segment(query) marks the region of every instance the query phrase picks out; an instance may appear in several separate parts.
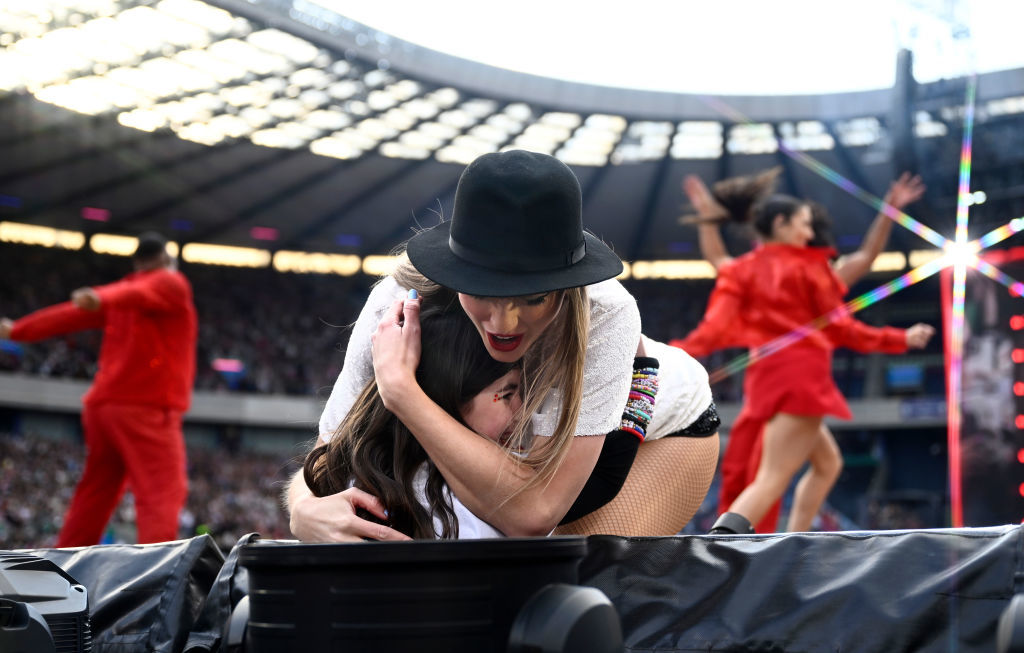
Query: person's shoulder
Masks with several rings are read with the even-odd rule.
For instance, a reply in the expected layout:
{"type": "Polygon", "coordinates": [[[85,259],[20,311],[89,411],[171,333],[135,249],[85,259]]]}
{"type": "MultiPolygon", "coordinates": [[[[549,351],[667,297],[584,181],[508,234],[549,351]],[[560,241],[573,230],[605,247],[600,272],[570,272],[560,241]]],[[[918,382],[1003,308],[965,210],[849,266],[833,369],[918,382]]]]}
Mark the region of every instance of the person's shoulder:
{"type": "Polygon", "coordinates": [[[635,299],[617,279],[610,280],[587,286],[587,293],[590,306],[590,334],[601,333],[609,335],[615,334],[625,342],[634,342],[631,346],[635,351],[635,343],[640,331],[641,323],[639,309],[635,299]]]}
{"type": "Polygon", "coordinates": [[[629,292],[618,280],[613,278],[592,285],[586,286],[588,298],[593,305],[610,307],[622,305],[622,306],[631,304],[635,305],[635,300],[629,292]]]}
{"type": "Polygon", "coordinates": [[[174,268],[168,267],[161,267],[149,271],[138,273],[134,273],[127,278],[143,280],[149,283],[165,288],[182,291],[187,290],[191,290],[191,284],[187,277],[180,271],[174,268]]]}
{"type": "Polygon", "coordinates": [[[388,305],[393,301],[405,297],[407,290],[400,285],[394,277],[389,275],[382,278],[374,284],[371,290],[369,303],[380,303],[388,305]]]}

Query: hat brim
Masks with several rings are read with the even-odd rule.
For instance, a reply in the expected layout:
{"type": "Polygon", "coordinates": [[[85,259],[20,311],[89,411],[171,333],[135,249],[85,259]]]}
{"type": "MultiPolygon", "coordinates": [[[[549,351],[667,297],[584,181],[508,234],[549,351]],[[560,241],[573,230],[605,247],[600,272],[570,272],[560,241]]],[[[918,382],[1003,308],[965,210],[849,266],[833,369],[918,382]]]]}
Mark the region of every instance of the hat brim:
{"type": "Polygon", "coordinates": [[[457,292],[480,296],[499,297],[521,296],[562,289],[589,285],[618,276],[623,270],[622,262],[609,247],[591,234],[584,232],[587,253],[581,260],[570,266],[555,270],[534,272],[497,270],[465,261],[454,254],[449,247],[450,222],[445,222],[414,236],[407,244],[407,253],[411,262],[419,272],[432,281],[457,292]]]}

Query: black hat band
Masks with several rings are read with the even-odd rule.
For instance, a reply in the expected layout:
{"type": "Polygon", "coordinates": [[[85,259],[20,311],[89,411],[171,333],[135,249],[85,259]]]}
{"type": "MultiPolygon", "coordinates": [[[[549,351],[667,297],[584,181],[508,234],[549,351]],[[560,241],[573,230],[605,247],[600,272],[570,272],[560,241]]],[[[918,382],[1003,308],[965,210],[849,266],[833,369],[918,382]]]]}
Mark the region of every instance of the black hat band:
{"type": "Polygon", "coordinates": [[[586,251],[586,241],[582,240],[576,247],[564,253],[544,256],[534,252],[528,257],[513,255],[504,256],[480,253],[462,246],[450,236],[449,241],[449,248],[455,255],[464,260],[479,266],[497,270],[523,272],[540,272],[564,268],[575,264],[584,258],[586,251]]]}

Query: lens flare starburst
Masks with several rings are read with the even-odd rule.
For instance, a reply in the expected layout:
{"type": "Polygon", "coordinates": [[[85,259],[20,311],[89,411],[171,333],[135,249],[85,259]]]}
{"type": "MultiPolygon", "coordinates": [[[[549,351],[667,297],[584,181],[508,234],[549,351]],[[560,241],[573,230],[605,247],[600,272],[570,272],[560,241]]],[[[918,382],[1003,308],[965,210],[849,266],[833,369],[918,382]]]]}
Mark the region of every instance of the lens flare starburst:
{"type": "MultiPolygon", "coordinates": [[[[943,313],[948,329],[945,340],[946,385],[951,513],[951,522],[954,527],[963,526],[962,499],[960,491],[960,442],[966,272],[969,267],[1007,287],[1014,296],[1024,297],[1024,285],[982,258],[982,251],[1024,230],[1024,216],[1019,217],[973,241],[968,241],[969,208],[971,204],[970,180],[977,83],[977,76],[972,74],[967,77],[962,140],[960,158],[955,232],[952,239],[945,237],[856,184],[833,169],[804,152],[794,150],[779,139],[779,151],[942,250],[940,256],[772,341],[749,351],[710,373],[711,382],[719,381],[831,324],[838,319],[861,310],[948,267],[952,272],[952,292],[943,298],[943,313]]],[[[702,100],[739,124],[754,124],[751,120],[718,98],[706,96],[702,100]]]]}

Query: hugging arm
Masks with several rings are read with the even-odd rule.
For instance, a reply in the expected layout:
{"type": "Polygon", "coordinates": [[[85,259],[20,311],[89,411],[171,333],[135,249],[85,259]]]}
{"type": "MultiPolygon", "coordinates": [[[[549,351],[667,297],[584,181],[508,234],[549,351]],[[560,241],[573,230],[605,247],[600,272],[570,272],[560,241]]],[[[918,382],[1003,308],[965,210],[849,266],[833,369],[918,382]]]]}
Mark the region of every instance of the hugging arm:
{"type": "Polygon", "coordinates": [[[538,480],[538,471],[508,455],[499,445],[474,433],[445,412],[423,392],[414,378],[420,350],[419,301],[397,301],[382,320],[373,338],[374,368],[379,391],[385,406],[394,413],[414,435],[445,478],[451,490],[467,508],[509,536],[547,535],[564,516],[588,479],[602,447],[604,436],[574,437],[562,462],[550,479],[538,480]]]}
{"type": "Polygon", "coordinates": [[[363,509],[382,520],[386,520],[385,508],[378,498],[362,490],[350,488],[339,493],[317,498],[306,484],[301,469],[293,478],[286,491],[285,501],[290,517],[290,529],[298,540],[310,542],[360,541],[364,539],[383,540],[407,540],[411,538],[385,525],[358,516],[358,510],[363,509]]]}

